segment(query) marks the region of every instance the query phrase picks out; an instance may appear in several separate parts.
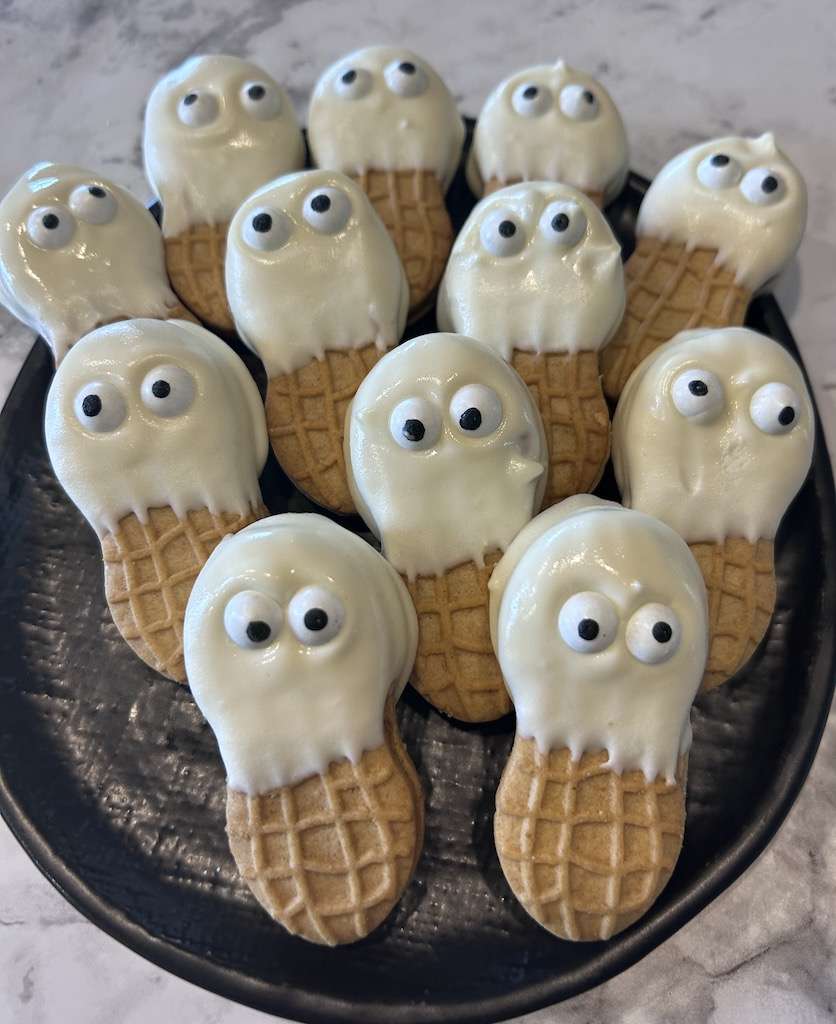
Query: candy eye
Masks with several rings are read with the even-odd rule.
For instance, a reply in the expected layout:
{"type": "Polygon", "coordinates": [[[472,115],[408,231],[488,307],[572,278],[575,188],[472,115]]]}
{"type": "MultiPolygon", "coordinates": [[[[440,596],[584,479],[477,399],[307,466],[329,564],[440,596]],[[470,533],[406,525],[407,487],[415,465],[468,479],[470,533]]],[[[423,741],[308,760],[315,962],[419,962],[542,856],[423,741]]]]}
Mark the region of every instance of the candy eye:
{"type": "Polygon", "coordinates": [[[714,153],[704,158],[697,167],[697,178],[705,186],[712,189],[721,189],[736,185],[740,180],[742,173],[742,169],[739,163],[731,157],[723,153],[714,153]]]}
{"type": "Polygon", "coordinates": [[[184,368],[174,365],[160,365],[145,375],[141,388],[141,398],[146,407],[155,414],[164,418],[171,418],[182,414],[190,407],[194,399],[196,390],[194,378],[184,368]]]}
{"type": "Polygon", "coordinates": [[[348,67],[339,72],[334,80],[333,87],[338,96],[348,100],[355,100],[366,96],[371,90],[373,83],[372,75],[365,69],[348,67]]]}
{"type": "Polygon", "coordinates": [[[59,249],[69,243],[75,231],[76,222],[72,214],[64,206],[57,205],[38,208],[31,213],[27,221],[27,233],[32,242],[37,246],[44,249],[59,249]]]}
{"type": "Polygon", "coordinates": [[[306,198],[303,209],[303,215],[308,224],[317,232],[325,234],[335,234],[344,228],[351,215],[351,203],[347,195],[338,189],[329,187],[317,189],[310,193],[306,198]]]}
{"type": "Polygon", "coordinates": [[[384,71],[384,78],[390,90],[400,96],[406,98],[410,98],[418,96],[425,92],[429,83],[427,74],[421,66],[409,60],[392,62],[384,71]]]}
{"type": "Polygon", "coordinates": [[[240,97],[243,108],[250,114],[260,120],[267,120],[275,117],[280,113],[282,104],[280,92],[270,83],[258,81],[246,82],[241,90],[240,97]]]}
{"type": "Polygon", "coordinates": [[[400,402],[392,412],[389,423],[391,435],[400,446],[408,450],[422,451],[432,447],[438,440],[441,434],[441,418],[436,406],[423,398],[409,398],[400,402]]]}
{"type": "Polygon", "coordinates": [[[95,433],[108,433],[116,430],[126,418],[126,404],[120,392],[111,384],[105,381],[91,382],[78,392],[74,402],[74,410],[77,420],[85,429],[95,433]]]}
{"type": "Polygon", "coordinates": [[[503,417],[503,408],[500,398],[494,390],[484,385],[475,384],[462,387],[454,395],[451,401],[450,410],[452,419],[466,436],[482,438],[493,434],[501,424],[503,417]]]}
{"type": "Polygon", "coordinates": [[[602,651],[612,643],[618,628],[618,616],[612,601],[597,592],[581,592],[569,598],[561,608],[558,618],[558,629],[563,640],[573,650],[580,653],[596,653],[602,651]]]}
{"type": "Polygon", "coordinates": [[[669,659],[680,646],[681,628],[678,618],[671,608],[657,603],[651,603],[640,608],[631,617],[626,628],[625,639],[628,649],[636,659],[646,664],[659,664],[669,659]]]}
{"type": "Polygon", "coordinates": [[[552,106],[553,100],[552,93],[547,87],[531,83],[523,83],[515,89],[512,98],[512,106],[517,113],[525,117],[536,117],[542,115],[552,106]]]}
{"type": "Polygon", "coordinates": [[[113,220],[117,212],[117,203],[113,195],[101,185],[91,184],[78,186],[70,195],[69,204],[70,208],[78,218],[88,223],[98,225],[107,223],[113,220]]]}
{"type": "Polygon", "coordinates": [[[580,121],[588,121],[593,119],[597,116],[599,109],[599,103],[597,98],[591,90],[579,84],[569,84],[562,89],[559,98],[559,105],[562,113],[570,119],[580,121]]]}
{"type": "Polygon", "coordinates": [[[228,636],[237,646],[246,649],[254,649],[266,647],[278,637],[283,622],[282,610],[278,603],[271,598],[257,591],[241,591],[231,598],[224,610],[224,626],[228,636]]]}
{"type": "Polygon", "coordinates": [[[547,206],[540,220],[540,229],[549,241],[563,248],[568,248],[576,245],[585,234],[587,226],[587,218],[582,208],[575,201],[567,200],[553,202],[547,206]]]}
{"type": "Polygon", "coordinates": [[[725,406],[724,388],[720,380],[712,371],[700,369],[689,369],[679,374],[672,385],[671,394],[674,405],[681,415],[702,422],[707,422],[714,418],[725,406]]]}
{"type": "Polygon", "coordinates": [[[245,243],[255,250],[262,251],[270,251],[277,250],[288,241],[292,232],[292,225],[289,219],[283,212],[264,207],[260,207],[253,211],[244,222],[242,233],[245,243]]]}
{"type": "Polygon", "coordinates": [[[786,185],[781,175],[775,171],[764,167],[759,167],[748,171],[744,176],[740,184],[740,190],[747,200],[756,205],[771,205],[780,201],[786,193],[786,185]]]}
{"type": "Polygon", "coordinates": [[[202,127],[214,121],[218,115],[219,107],[217,98],[210,92],[193,90],[186,93],[179,101],[177,111],[178,117],[183,124],[189,127],[202,127]]]}
{"type": "Polygon", "coordinates": [[[307,586],[295,594],[288,607],[288,620],[291,628],[299,641],[307,646],[320,646],[326,644],[338,634],[345,619],[345,611],[342,601],[335,595],[321,586],[307,586]]]}
{"type": "Polygon", "coordinates": [[[750,404],[750,416],[758,429],[770,435],[784,434],[790,432],[798,421],[801,405],[799,397],[793,389],[781,383],[773,382],[759,387],[752,397],[750,404]]]}
{"type": "Polygon", "coordinates": [[[515,255],[522,250],[526,242],[525,234],[522,226],[515,215],[506,210],[496,210],[486,217],[481,226],[480,233],[481,242],[485,249],[492,254],[499,257],[506,257],[515,255]]]}

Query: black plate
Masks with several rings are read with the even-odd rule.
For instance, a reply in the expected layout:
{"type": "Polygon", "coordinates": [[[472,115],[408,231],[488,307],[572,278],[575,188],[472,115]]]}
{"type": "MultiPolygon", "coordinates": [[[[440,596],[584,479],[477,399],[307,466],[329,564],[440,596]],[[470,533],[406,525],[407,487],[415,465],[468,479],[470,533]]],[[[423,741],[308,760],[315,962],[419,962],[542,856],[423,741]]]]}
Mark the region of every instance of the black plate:
{"type": "MultiPolygon", "coordinates": [[[[400,725],[428,796],[426,843],[414,880],[391,918],[366,941],[330,951],[290,938],[263,913],[238,878],[224,835],[225,780],[213,738],[186,690],[153,675],[116,635],[103,598],[101,561],[96,537],[60,491],[45,454],[40,417],[52,370],[46,347],[38,343],[27,359],[0,419],[0,672],[0,810],[18,839],[49,880],[88,918],[138,953],[192,982],[268,1012],[311,1022],[493,1021],[538,1008],[583,991],[626,969],[678,929],[742,873],[771,839],[798,794],[819,742],[833,692],[836,577],[825,570],[836,563],[836,513],[829,457],[819,432],[812,474],[782,526],[777,545],[778,607],[765,644],[741,676],[696,704],[688,789],[688,818],[684,848],[671,882],[643,921],[608,943],[572,944],[553,938],[530,920],[513,898],[498,867],[492,839],[494,793],[514,735],[510,719],[481,729],[449,724],[409,689],[399,711],[400,725]]],[[[768,296],[753,303],[748,322],[798,353],[776,302],[768,296]]],[[[645,182],[634,176],[609,214],[627,248],[645,182]]],[[[309,507],[271,462],[264,478],[265,495],[273,512],[309,507]]],[[[460,174],[451,192],[451,206],[460,224],[473,203],[460,174]]],[[[411,335],[434,329],[430,319],[414,326],[411,335]]],[[[616,496],[609,477],[599,492],[616,496]]]]}

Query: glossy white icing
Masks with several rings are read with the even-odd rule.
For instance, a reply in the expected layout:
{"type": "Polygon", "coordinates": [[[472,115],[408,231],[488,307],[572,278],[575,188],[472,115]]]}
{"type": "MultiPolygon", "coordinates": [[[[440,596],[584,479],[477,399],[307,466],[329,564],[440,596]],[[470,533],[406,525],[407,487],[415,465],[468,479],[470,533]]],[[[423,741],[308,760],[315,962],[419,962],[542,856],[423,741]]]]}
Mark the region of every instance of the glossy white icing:
{"type": "MultiPolygon", "coordinates": [[[[727,537],[743,537],[752,542],[773,538],[783,515],[805,479],[811,463],[815,432],[812,404],[802,374],[794,359],[778,343],[745,327],[684,331],[647,358],[634,372],[622,393],[613,423],[612,446],[616,476],[625,504],[663,519],[688,541],[721,541],[727,537]],[[782,384],[796,396],[792,422],[786,432],[768,433],[753,420],[752,400],[763,385],[782,384]],[[701,400],[708,408],[704,414],[678,400],[679,381],[689,382],[692,377],[709,387],[701,400]],[[719,398],[713,395],[717,381],[723,391],[719,398]]],[[[765,416],[769,409],[756,409],[755,417],[765,416]]]]}
{"type": "Polygon", "coordinates": [[[71,344],[98,325],[123,317],[164,317],[179,303],[168,285],[161,232],[150,213],[131,194],[95,172],[68,165],[44,162],[34,166],[17,181],[0,203],[0,300],[13,314],[49,341],[58,364],[71,344]],[[90,188],[103,195],[90,194],[90,188]]]}
{"type": "Polygon", "coordinates": [[[470,338],[449,334],[432,334],[411,340],[384,356],[363,380],[347,416],[346,459],[350,487],[358,510],[371,530],[381,539],[384,553],[398,571],[408,576],[437,575],[470,559],[482,565],[486,551],[505,548],[538,507],[544,490],[547,455],[542,423],[530,393],[518,375],[489,348],[470,338]],[[460,399],[469,408],[478,409],[481,426],[475,431],[461,428],[460,399]],[[408,419],[422,424],[414,444],[404,435],[408,419]],[[496,401],[501,405],[501,420],[491,433],[481,432],[494,423],[496,401]],[[472,389],[474,385],[485,389],[480,398],[472,389]]]}
{"type": "Polygon", "coordinates": [[[624,279],[620,246],[602,214],[584,194],[565,185],[542,182],[530,182],[507,187],[483,199],[472,211],[453,247],[439,291],[437,314],[439,329],[470,335],[491,346],[507,361],[515,348],[537,352],[597,350],[607,342],[621,322],[625,303],[624,279]],[[515,243],[514,250],[505,255],[496,243],[515,243]],[[515,234],[505,240],[500,233],[511,223],[515,234]],[[555,219],[565,229],[561,232],[551,227],[555,219]]]}
{"type": "Polygon", "coordinates": [[[327,519],[315,514],[282,514],[260,521],[221,541],[201,571],[192,590],[185,615],[184,656],[192,695],[215,733],[231,788],[251,794],[263,793],[325,771],[332,761],[347,758],[356,763],[364,752],[383,745],[383,714],[388,692],[401,693],[413,665],[417,641],[417,618],[406,588],[391,566],[365,541],[327,519]],[[312,643],[292,629],[296,611],[333,609],[338,604],[344,613],[337,623],[328,622],[326,643],[312,643]],[[238,640],[237,627],[251,614],[258,645],[238,640]],[[244,606],[232,616],[236,621],[228,631],[230,601],[244,606]]]}
{"type": "Polygon", "coordinates": [[[586,192],[601,192],[607,201],[615,197],[622,188],[628,169],[628,146],[623,121],[613,101],[600,82],[560,60],[552,65],[539,65],[518,71],[504,79],[488,96],[478,117],[467,167],[468,182],[476,195],[482,195],[485,181],[495,178],[504,183],[519,180],[559,181],[586,192]]]}
{"type": "Polygon", "coordinates": [[[540,514],[523,529],[495,568],[489,585],[492,636],[502,672],[516,708],[518,734],[534,739],[542,752],[568,747],[576,760],[585,752],[608,750],[608,766],[617,772],[641,770],[650,781],[660,775],[673,782],[679,756],[689,749],[691,738],[689,710],[701,682],[708,650],[706,593],[699,567],[682,539],[663,523],[648,516],[587,495],[577,495],[540,514]],[[591,616],[583,625],[601,627],[593,646],[585,650],[582,637],[575,648],[566,641],[567,616],[560,613],[579,594],[591,616]],[[671,630],[665,642],[656,641],[651,630],[657,621],[671,630]],[[663,648],[664,659],[651,663],[647,646],[663,648]]]}
{"type": "Polygon", "coordinates": [[[637,233],[697,248],[717,249],[717,260],[735,271],[737,281],[753,292],[761,288],[787,264],[799,246],[806,225],[807,207],[806,185],[799,171],[777,146],[773,134],[767,133],[756,138],[729,137],[711,140],[684,151],[667,163],[654,179],[643,200],[637,224],[637,233]],[[727,160],[718,167],[710,164],[713,157],[727,160]]]}
{"type": "Polygon", "coordinates": [[[398,343],[405,324],[408,305],[408,284],[392,241],[363,191],[350,178],[335,172],[316,170],[290,174],[261,188],[245,201],[230,224],[226,263],[226,291],[238,333],[263,361],[270,377],[298,369],[314,358],[321,358],[326,350],[358,348],[374,342],[381,351],[398,343]],[[328,209],[319,214],[312,206],[323,205],[327,198],[328,209]],[[256,231],[252,226],[266,227],[265,214],[270,223],[269,230],[256,231]]]}
{"type": "Polygon", "coordinates": [[[207,330],[189,322],[136,319],[102,327],[76,343],[59,366],[47,396],[45,418],[46,445],[57,479],[99,536],[114,531],[120,519],[132,512],[144,522],[149,508],[170,506],[179,517],[194,509],[243,514],[261,505],[258,478],[266,459],[268,444],[263,405],[254,380],[231,348],[207,330]]]}
{"type": "Polygon", "coordinates": [[[448,187],[458,165],[464,141],[464,126],[453,97],[435,70],[423,59],[405,48],[373,45],[342,57],[322,74],[313,92],[308,117],[309,143],[315,165],[355,175],[367,169],[388,170],[431,170],[448,187]],[[353,72],[360,89],[346,90],[343,78],[353,72]],[[410,75],[399,75],[396,68],[404,62],[414,69],[410,75]]]}
{"type": "Polygon", "coordinates": [[[242,201],[257,188],[274,178],[305,165],[305,145],[288,95],[264,70],[246,60],[226,55],[193,56],[162,78],[151,92],[146,109],[143,153],[147,178],[163,206],[163,234],[172,237],[198,224],[227,224],[242,201]],[[259,98],[251,100],[249,91],[259,98]]]}

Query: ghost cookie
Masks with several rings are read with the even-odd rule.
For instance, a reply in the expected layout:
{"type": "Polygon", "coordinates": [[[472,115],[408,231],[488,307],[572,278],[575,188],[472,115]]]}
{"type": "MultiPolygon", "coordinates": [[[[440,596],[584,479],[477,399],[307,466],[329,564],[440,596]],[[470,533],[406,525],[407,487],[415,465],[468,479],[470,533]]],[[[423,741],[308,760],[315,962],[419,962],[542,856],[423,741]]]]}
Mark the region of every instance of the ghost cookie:
{"type": "Polygon", "coordinates": [[[541,505],[547,460],[542,425],[532,398],[517,374],[491,350],[470,338],[438,333],[411,340],[383,357],[360,387],[349,411],[346,439],[349,479],[359,513],[382,543],[383,553],[405,579],[419,616],[418,656],[411,682],[438,710],[464,721],[491,721],[510,711],[511,705],[490,644],[487,611],[487,583],[492,567],[520,529],[541,505]]]}
{"type": "Polygon", "coordinates": [[[464,127],[451,94],[437,73],[421,58],[402,48],[379,46],[354,51],[327,69],[320,78],[312,96],[308,121],[309,143],[316,166],[340,171],[355,178],[367,194],[392,237],[406,271],[410,292],[410,319],[419,316],[431,302],[453,240],[452,226],[445,205],[445,195],[459,162],[464,140],[464,127]]]}
{"type": "Polygon", "coordinates": [[[503,80],[488,97],[479,115],[467,164],[468,183],[475,195],[482,196],[519,181],[559,181],[585,192],[600,208],[615,197],[623,186],[628,170],[628,149],[625,129],[619,112],[608,93],[598,81],[560,60],[556,64],[535,66],[515,73],[503,80]]]}
{"type": "Polygon", "coordinates": [[[775,605],[774,539],[781,519],[807,476],[812,457],[815,431],[813,408],[801,370],[791,356],[773,340],[745,328],[685,331],[644,361],[625,387],[613,423],[613,458],[616,476],[625,504],[663,519],[687,541],[703,572],[709,597],[711,646],[703,687],[711,690],[744,667],[766,633],[775,605]]]}
{"type": "Polygon", "coordinates": [[[197,573],[221,538],[266,515],[258,484],[268,445],[259,391],[242,362],[225,343],[194,323],[137,319],[100,328],[75,344],[59,367],[46,400],[45,431],[48,452],[57,480],[97,533],[102,546],[106,596],[114,622],[127,643],[149,666],[177,681],[185,681],[182,647],[182,625],[187,599],[197,573]]]}
{"type": "Polygon", "coordinates": [[[600,478],[609,454],[609,413],[600,384],[599,351],[619,326],[624,307],[624,281],[619,244],[601,213],[587,196],[565,185],[536,182],[511,186],[489,196],[475,207],[454,244],[439,293],[437,316],[439,328],[472,336],[485,343],[513,365],[531,390],[544,422],[550,457],[546,501],[549,505],[569,495],[593,489],[600,478]]]}
{"type": "Polygon", "coordinates": [[[419,857],[423,835],[423,798],[417,774],[399,736],[394,707],[409,675],[416,651],[416,615],[400,578],[378,553],[362,539],[317,514],[283,514],[253,525],[218,545],[198,577],[187,607],[184,640],[186,664],[193,696],[214,731],[227,772],[227,831],[232,854],[242,877],[262,907],[291,933],[318,944],[337,945],[362,939],[382,922],[403,894],[419,857]]]}
{"type": "Polygon", "coordinates": [[[98,326],[130,317],[178,318],[189,316],[170,288],[166,272],[162,236],[151,214],[128,192],[93,172],[65,164],[39,163],[20,178],[0,203],[0,303],[49,342],[57,365],[74,342],[98,326]]]}
{"type": "Polygon", "coordinates": [[[690,708],[700,683],[707,652],[706,596],[699,568],[684,542],[666,525],[646,515],[582,494],[542,513],[523,529],[496,567],[490,583],[491,626],[497,655],[517,713],[516,738],[496,795],[495,844],[503,872],[516,898],[538,923],[561,938],[577,941],[608,939],[647,912],[671,876],[683,841],[688,748],[691,741],[690,708]]]}
{"type": "Polygon", "coordinates": [[[398,343],[406,320],[408,286],[393,244],[363,191],[350,178],[336,172],[308,171],[284,177],[260,189],[240,207],[230,227],[226,266],[227,292],[238,333],[263,361],[267,374],[266,414],[269,436],[278,461],[295,485],[320,505],[343,515],[355,511],[347,483],[343,449],[344,414],[359,384],[384,351],[398,343]]]}
{"type": "Polygon", "coordinates": [[[209,326],[228,331],[233,329],[224,288],[224,257],[228,225],[241,202],[256,189],[277,176],[305,166],[305,146],[288,94],[258,66],[234,56],[213,55],[192,57],[161,79],[151,92],[146,109],[143,148],[146,175],[163,208],[162,226],[168,270],[175,290],[185,304],[209,326]]]}
{"type": "Polygon", "coordinates": [[[692,147],[671,160],[651,183],[638,213],[636,249],[626,263],[627,307],[623,323],[602,357],[605,394],[616,400],[633,371],[645,357],[682,330],[700,327],[742,326],[750,298],[780,272],[796,252],[805,228],[807,204],[806,188],[800,173],[778,147],[771,132],[756,138],[720,138],[692,147]]]}

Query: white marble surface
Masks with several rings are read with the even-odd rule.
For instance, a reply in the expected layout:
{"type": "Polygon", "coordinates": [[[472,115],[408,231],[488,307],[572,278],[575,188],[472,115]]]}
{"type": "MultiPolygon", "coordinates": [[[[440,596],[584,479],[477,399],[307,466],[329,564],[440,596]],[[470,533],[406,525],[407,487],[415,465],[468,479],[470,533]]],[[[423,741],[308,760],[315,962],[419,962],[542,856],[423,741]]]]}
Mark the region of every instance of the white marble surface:
{"type": "MultiPolygon", "coordinates": [[[[474,113],[494,81],[516,67],[561,56],[601,76],[623,111],[633,150],[632,167],[648,175],[688,142],[718,134],[772,129],[809,179],[810,226],[798,259],[777,289],[811,374],[832,446],[836,439],[836,76],[836,17],[832,0],[809,0],[793,5],[774,0],[618,3],[472,0],[457,5],[445,0],[377,0],[273,2],[91,0],[6,0],[0,7],[0,91],[5,144],[0,149],[0,193],[33,162],[48,157],[98,167],[145,198],[139,143],[144,97],[159,74],[192,52],[227,51],[256,59],[288,85],[301,115],[317,71],[346,49],[374,41],[400,41],[428,56],[448,80],[465,112],[474,113]]],[[[813,1024],[833,1020],[836,1006],[836,722],[833,715],[810,779],[777,840],[746,875],[693,922],[634,968],[595,991],[525,1019],[538,1024],[649,1024],[675,1020],[680,1024],[813,1024]]],[[[167,975],[103,935],[71,909],[37,872],[0,822],[0,1020],[25,1024],[122,1024],[158,1019],[187,1024],[245,1024],[260,1016],[167,975]]],[[[29,333],[0,312],[0,399],[5,395],[31,342],[29,333]]]]}

